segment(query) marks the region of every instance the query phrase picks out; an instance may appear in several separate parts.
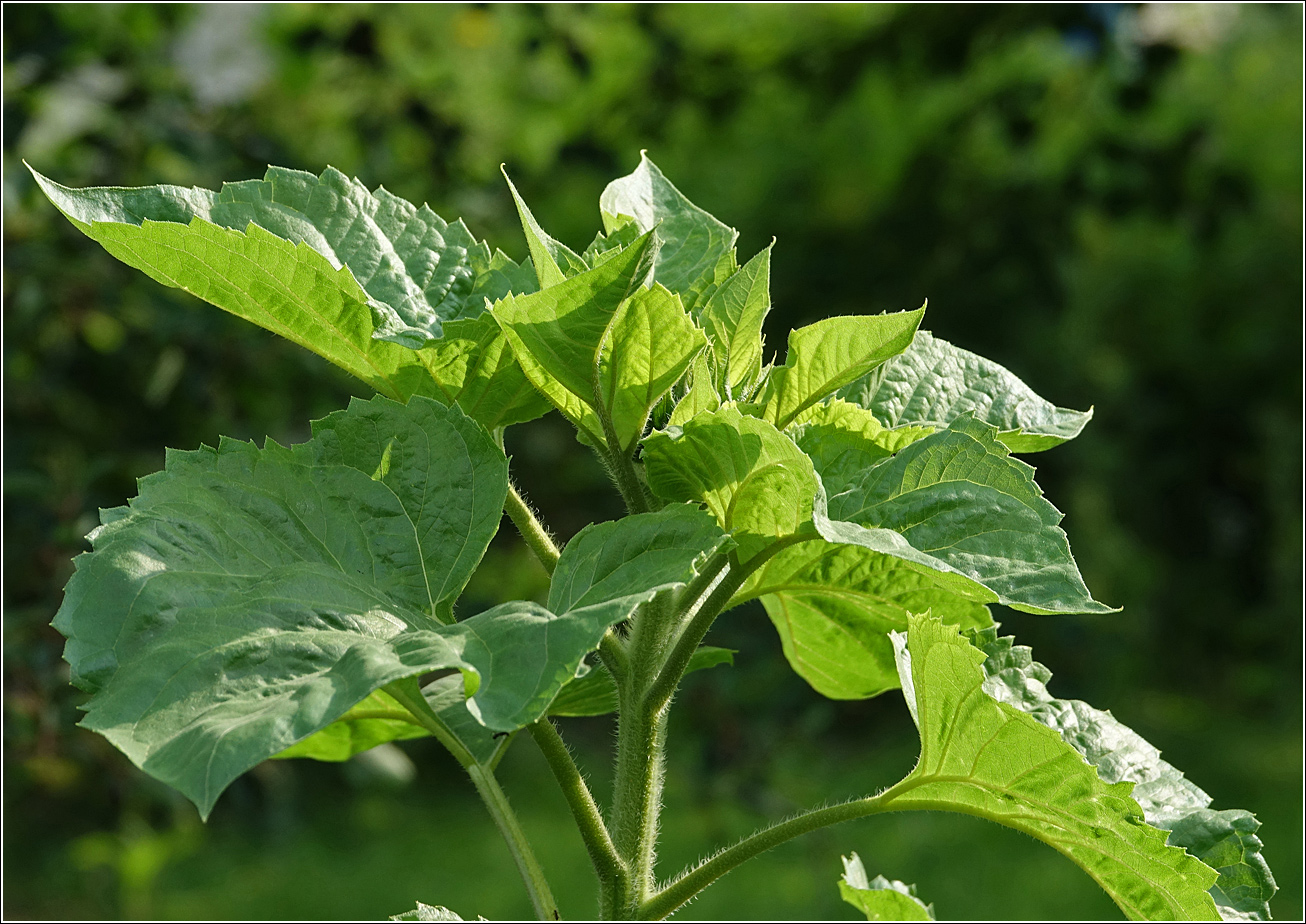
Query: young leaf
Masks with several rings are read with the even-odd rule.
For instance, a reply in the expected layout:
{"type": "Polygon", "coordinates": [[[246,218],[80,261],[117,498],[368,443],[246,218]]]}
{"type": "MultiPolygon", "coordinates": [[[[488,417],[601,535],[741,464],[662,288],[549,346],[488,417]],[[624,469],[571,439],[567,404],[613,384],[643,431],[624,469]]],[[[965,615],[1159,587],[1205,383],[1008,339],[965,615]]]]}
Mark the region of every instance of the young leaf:
{"type": "Polygon", "coordinates": [[[997,429],[965,415],[946,429],[929,435],[857,475],[845,474],[841,492],[818,503],[815,519],[818,532],[829,541],[855,544],[896,557],[932,577],[950,591],[983,602],[1000,602],[1021,610],[1036,613],[1101,613],[1114,611],[1091,598],[1072,556],[1065,534],[1057,525],[1063,515],[1041,495],[1030,466],[1011,458],[1006,447],[997,440],[997,429]]]}
{"type": "Polygon", "coordinates": [[[908,613],[931,611],[949,624],[981,628],[993,622],[986,606],[945,591],[934,582],[897,559],[858,546],[835,545],[816,538],[787,548],[765,563],[732,600],[731,606],[759,596],[780,637],[785,656],[794,670],[822,695],[835,699],[868,698],[898,687],[899,683],[889,632],[906,630],[908,613]]]}
{"type": "Polygon", "coordinates": [[[683,376],[693,360],[706,346],[705,336],[681,306],[679,299],[656,283],[651,289],[638,291],[620,306],[599,352],[598,399],[612,424],[618,443],[615,449],[628,456],[642,435],[653,406],[683,376]]]}
{"type": "MultiPolygon", "coordinates": [[[[588,672],[571,682],[561,690],[549,708],[549,715],[564,717],[584,717],[604,715],[617,711],[618,706],[618,695],[615,683],[610,674],[601,664],[595,664],[588,672]]],[[[703,645],[693,653],[686,668],[686,674],[724,664],[733,666],[733,650],[703,645]]]]}
{"type": "Polygon", "coordinates": [[[591,268],[582,258],[543,231],[512,182],[505,169],[501,167],[517,208],[532,260],[536,269],[540,289],[555,285],[568,277],[591,268]]]}
{"type": "Polygon", "coordinates": [[[714,378],[708,351],[703,351],[693,360],[688,376],[689,388],[676,404],[667,422],[669,426],[681,426],[699,414],[717,410],[721,405],[721,398],[714,384],[714,378]]]}
{"type": "Polygon", "coordinates": [[[967,412],[1000,429],[999,439],[1013,452],[1033,452],[1051,448],[1077,436],[1092,416],[1092,411],[1082,412],[1056,407],[1036,394],[1016,376],[998,364],[921,331],[907,351],[882,368],[843,388],[839,395],[873,412],[888,428],[909,424],[944,428],[967,412]]]}
{"type": "Polygon", "coordinates": [[[649,486],[663,500],[703,502],[737,544],[740,561],[747,561],[778,539],[791,537],[810,524],[818,484],[809,458],[791,440],[766,421],[743,415],[733,406],[697,416],[683,426],[653,433],[644,441],[644,458],[649,486]]]}
{"type": "Polygon", "coordinates": [[[1184,849],[1218,871],[1219,877],[1209,891],[1225,919],[1270,921],[1269,900],[1278,888],[1261,852],[1262,844],[1255,834],[1260,824],[1251,813],[1243,810],[1210,811],[1211,797],[1186,779],[1174,766],[1160,758],[1160,751],[1112,716],[1081,701],[1055,699],[1045,687],[1052,673],[1033,659],[1029,647],[1013,645],[1012,637],[998,637],[996,627],[972,633],[971,640],[985,655],[983,689],[988,695],[1027,714],[1053,730],[1097,769],[1100,777],[1108,783],[1129,782],[1135,784],[1131,794],[1150,825],[1171,832],[1167,843],[1184,849]]]}
{"type": "Polygon", "coordinates": [[[582,255],[582,259],[589,268],[595,268],[623,250],[641,235],[640,227],[632,220],[618,222],[615,227],[610,227],[606,233],[600,231],[582,255]]]}
{"type": "Polygon", "coordinates": [[[759,415],[782,429],[787,428],[806,409],[902,352],[909,346],[924,314],[924,307],[913,311],[879,315],[832,317],[790,332],[785,365],[773,370],[758,401],[759,415]]]}
{"type": "Polygon", "coordinates": [[[850,857],[842,858],[845,871],[839,883],[840,894],[844,901],[866,914],[868,921],[935,921],[932,905],[927,906],[918,898],[915,886],[877,876],[873,880],[868,878],[860,858],[854,851],[850,857]]]}
{"type": "Polygon", "coordinates": [[[1056,733],[1022,711],[995,699],[985,691],[984,654],[937,618],[912,615],[905,635],[893,635],[900,654],[901,683],[920,734],[922,755],[911,774],[880,796],[887,810],[934,810],[962,812],[1009,826],[1051,845],[1086,871],[1133,920],[1215,920],[1219,917],[1208,890],[1217,873],[1177,847],[1165,846],[1166,833],[1148,825],[1138,804],[1130,797],[1131,783],[1105,783],[1091,765],[1056,733]]]}
{"type": "Polygon", "coordinates": [[[506,335],[523,370],[533,384],[596,445],[604,444],[602,424],[594,410],[599,354],[620,304],[644,284],[653,254],[653,236],[647,233],[619,254],[598,267],[579,274],[532,295],[506,297],[494,306],[493,315],[506,335]]]}
{"type": "Polygon", "coordinates": [[[771,246],[768,246],[717,288],[703,308],[700,319],[711,343],[719,373],[718,387],[725,395],[736,396],[755,383],[761,370],[763,344],[762,329],[764,318],[771,308],[769,291],[771,246]]]}
{"type": "Polygon", "coordinates": [[[633,219],[641,234],[655,230],[662,245],[654,262],[654,279],[672,292],[680,295],[685,308],[695,316],[704,301],[718,285],[737,270],[733,249],[738,233],[692,203],[672,185],[646,155],[641,154],[641,162],[634,172],[611,182],[602,193],[600,204],[606,230],[611,234],[623,224],[622,217],[633,219]]]}

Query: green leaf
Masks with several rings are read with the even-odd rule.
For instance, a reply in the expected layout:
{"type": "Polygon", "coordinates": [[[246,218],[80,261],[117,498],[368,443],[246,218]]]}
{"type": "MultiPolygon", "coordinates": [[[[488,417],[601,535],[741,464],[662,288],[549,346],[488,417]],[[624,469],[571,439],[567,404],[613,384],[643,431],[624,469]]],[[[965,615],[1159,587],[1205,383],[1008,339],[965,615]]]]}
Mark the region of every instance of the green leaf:
{"type": "Polygon", "coordinates": [[[390,916],[389,921],[456,922],[465,920],[444,906],[432,906],[419,902],[415,909],[398,915],[390,916]]]}
{"type": "MultiPolygon", "coordinates": [[[[350,709],[339,719],[274,756],[275,759],[308,758],[324,761],[344,761],[357,754],[387,742],[429,736],[430,732],[416,721],[412,714],[384,690],[376,690],[368,697],[350,709]]],[[[509,743],[510,737],[487,728],[473,717],[466,704],[464,680],[458,673],[430,682],[420,691],[431,709],[474,758],[483,765],[492,765],[509,743]]]]}
{"type": "Polygon", "coordinates": [[[676,404],[668,420],[668,426],[681,426],[699,414],[717,410],[721,405],[721,398],[715,387],[709,352],[703,351],[698,354],[691,365],[688,375],[689,388],[676,404]]]}
{"type": "Polygon", "coordinates": [[[595,269],[583,272],[537,293],[521,296],[510,295],[496,304],[493,311],[528,379],[596,445],[603,445],[603,427],[594,410],[600,354],[619,306],[644,284],[653,254],[653,236],[645,234],[622,252],[595,269]]]}
{"type": "Polygon", "coordinates": [[[901,353],[909,346],[924,314],[924,307],[913,311],[877,315],[832,317],[790,332],[785,365],[773,370],[758,401],[759,415],[784,429],[809,407],[901,353]]]}
{"type": "Polygon", "coordinates": [[[641,162],[634,172],[611,182],[602,193],[600,204],[606,230],[611,234],[623,225],[622,216],[633,219],[641,234],[656,230],[661,245],[654,262],[654,279],[673,293],[679,294],[686,309],[696,316],[701,305],[714,289],[737,270],[733,249],[738,233],[692,203],[672,185],[646,155],[641,154],[641,162]]]}
{"type": "Polygon", "coordinates": [[[321,177],[273,166],[262,180],[225,184],[221,192],[173,187],[69,189],[32,171],[43,191],[73,224],[120,259],[166,285],[182,289],[314,351],[390,397],[404,399],[414,394],[440,395],[415,351],[441,336],[444,322],[481,315],[486,303],[514,291],[534,290],[533,273],[473,239],[461,222],[446,223],[426,207],[417,208],[379,188],[374,194],[330,167],[321,177]]]}
{"type": "Polygon", "coordinates": [[[617,451],[628,456],[642,435],[653,407],[685,373],[693,359],[706,348],[705,336],[681,306],[679,299],[656,283],[651,289],[638,291],[620,306],[599,352],[598,399],[611,422],[618,442],[617,451]]]}
{"type": "Polygon", "coordinates": [[[1092,416],[1092,410],[1082,412],[1056,407],[1036,394],[1016,376],[998,364],[920,330],[909,349],[887,365],[844,388],[839,395],[873,412],[888,428],[909,424],[943,428],[967,413],[1002,430],[999,437],[1012,452],[1033,452],[1051,448],[1077,436],[1092,416]]]}
{"type": "Polygon", "coordinates": [[[357,754],[387,742],[428,736],[429,732],[417,722],[410,712],[384,691],[376,690],[347,711],[343,716],[326,727],[273,756],[278,759],[307,758],[332,762],[345,761],[357,754]]]}
{"type": "Polygon", "coordinates": [[[906,630],[908,613],[931,611],[948,623],[972,628],[993,624],[986,606],[952,594],[898,559],[856,546],[832,544],[819,539],[803,542],[783,550],[766,562],[731,601],[731,606],[759,596],[781,639],[784,653],[792,668],[821,694],[834,699],[857,699],[875,696],[900,686],[889,632],[906,630]]]}
{"type": "Polygon", "coordinates": [[[543,231],[512,182],[505,169],[501,165],[501,170],[513,196],[538,278],[539,287],[544,288],[555,285],[567,278],[590,268],[582,258],[543,231]]]}
{"type": "Polygon", "coordinates": [[[1037,613],[1106,613],[1114,610],[1092,599],[1075,564],[1064,532],[1058,527],[1062,514],[1042,496],[1031,467],[1010,457],[1007,448],[997,440],[997,429],[965,415],[945,429],[924,437],[859,474],[841,471],[841,490],[818,503],[815,517],[818,533],[829,541],[855,544],[902,559],[952,592],[982,602],[1000,602],[1021,610],[1037,613]]]}
{"type": "Polygon", "coordinates": [[[423,580],[430,611],[441,623],[453,621],[453,603],[467,583],[502,518],[506,461],[479,424],[433,401],[414,399],[407,406],[379,397],[370,401],[352,400],[348,410],[335,412],[312,424],[317,465],[346,465],[385,485],[397,499],[413,529],[417,555],[415,561],[392,564],[413,574],[413,581],[423,580]],[[450,485],[462,487],[462,491],[448,491],[450,485]]]}
{"type": "Polygon", "coordinates": [[[703,308],[700,320],[709,338],[720,374],[718,385],[724,394],[737,398],[755,383],[761,371],[763,344],[762,328],[764,319],[771,307],[769,291],[771,246],[768,246],[717,288],[703,308]]]}
{"type": "Polygon", "coordinates": [[[732,405],[711,413],[699,414],[684,425],[651,434],[644,442],[644,459],[649,486],[657,496],[669,501],[702,502],[737,543],[739,559],[745,562],[779,539],[789,538],[810,525],[818,483],[810,460],[791,440],[766,421],[743,415],[732,405]]]}
{"type": "Polygon", "coordinates": [[[1166,833],[1148,825],[1138,804],[1130,797],[1131,783],[1105,783],[1091,765],[1056,733],[1022,711],[997,700],[985,690],[984,653],[936,618],[912,615],[906,635],[896,634],[903,691],[921,736],[921,755],[914,771],[880,797],[887,810],[938,810],[965,813],[1006,825],[1051,845],[1086,871],[1132,920],[1216,920],[1219,915],[1207,890],[1216,879],[1215,872],[1177,847],[1165,846],[1166,833]]]}
{"type": "MultiPolygon", "coordinates": [[[[562,689],[549,708],[549,715],[565,717],[584,717],[604,715],[615,712],[618,707],[618,696],[615,682],[600,662],[592,666],[589,671],[576,679],[562,689]]],[[[733,665],[734,650],[701,645],[692,655],[686,669],[686,674],[724,664],[733,665]]]]}
{"type": "Polygon", "coordinates": [[[496,530],[507,485],[506,460],[486,432],[455,409],[415,397],[406,412],[380,396],[320,422],[315,439],[292,448],[224,440],[217,449],[169,453],[166,470],[141,480],[141,493],[129,507],[106,512],[91,538],[94,551],[80,557],[54,624],[69,639],[65,652],[76,684],[93,694],[82,724],[105,735],[142,769],[187,794],[206,815],[223,788],[240,773],[337,720],[379,686],[432,669],[456,668],[488,699],[531,703],[520,679],[506,695],[490,689],[483,652],[470,643],[465,626],[496,621],[490,613],[451,627],[439,622],[496,530]]]}
{"type": "Polygon", "coordinates": [[[617,221],[616,226],[609,228],[607,233],[600,231],[582,255],[583,260],[589,268],[595,268],[623,250],[636,240],[641,234],[639,227],[633,220],[617,221]]]}
{"type": "Polygon", "coordinates": [[[868,468],[932,432],[930,428],[910,427],[892,430],[884,429],[869,411],[838,398],[829,403],[816,405],[804,412],[788,432],[801,449],[809,455],[828,495],[839,495],[868,468]]]}
{"type": "Polygon", "coordinates": [[[1269,900],[1278,888],[1261,852],[1262,844],[1255,833],[1260,823],[1246,810],[1211,811],[1211,797],[1186,779],[1175,767],[1159,757],[1161,752],[1106,711],[1099,710],[1081,701],[1055,699],[1046,688],[1052,672],[1033,659],[1029,647],[1013,645],[1012,637],[998,637],[996,627],[973,633],[972,642],[986,655],[984,689],[989,696],[1024,712],[1055,731],[1097,769],[1107,783],[1128,782],[1135,784],[1131,795],[1139,804],[1149,825],[1171,832],[1167,843],[1182,848],[1218,871],[1219,877],[1210,891],[1220,912],[1227,919],[1270,921],[1269,900]]]}
{"type": "Polygon", "coordinates": [[[505,336],[492,316],[487,313],[473,319],[459,319],[444,323],[444,337],[415,354],[439,390],[439,395],[445,403],[456,403],[465,413],[490,430],[535,419],[551,410],[550,402],[531,384],[516,359],[505,336]]]}
{"type": "Polygon", "coordinates": [[[861,860],[855,852],[850,856],[842,858],[845,870],[839,886],[842,899],[865,914],[868,921],[935,921],[932,905],[927,906],[917,897],[916,886],[878,876],[869,880],[861,860]]]}
{"type": "Polygon", "coordinates": [[[629,610],[661,591],[676,588],[692,578],[700,561],[729,541],[710,515],[693,505],[674,504],[652,513],[639,514],[585,527],[566,545],[553,574],[546,606],[559,614],[596,606],[618,605],[629,610]]]}

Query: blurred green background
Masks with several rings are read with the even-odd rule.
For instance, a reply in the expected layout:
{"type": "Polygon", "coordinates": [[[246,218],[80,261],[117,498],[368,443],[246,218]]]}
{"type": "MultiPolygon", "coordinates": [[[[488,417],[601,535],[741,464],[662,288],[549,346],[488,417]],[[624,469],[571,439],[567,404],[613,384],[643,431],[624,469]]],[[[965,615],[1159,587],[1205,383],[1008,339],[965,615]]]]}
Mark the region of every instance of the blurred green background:
{"type": "MultiPolygon", "coordinates": [[[[782,350],[787,329],[832,314],[911,309],[929,297],[928,329],[1006,365],[1056,404],[1096,411],[1079,440],[1033,458],[1095,596],[1125,609],[1109,618],[997,616],[1056,673],[1053,692],[1114,710],[1225,807],[1253,809],[1282,891],[1271,905],[1282,920],[1302,916],[1301,629],[1302,14],[1297,5],[751,6],[30,5],[4,6],[4,915],[8,918],[382,918],[424,901],[495,919],[529,912],[506,851],[454,763],[426,741],[336,765],[270,762],[236,782],[204,826],[191,805],[137,771],[101,738],[75,728],[77,702],[50,622],[98,507],[120,506],[170,446],[189,448],[225,435],[293,441],[362,387],[314,356],[122,265],[76,231],[39,194],[19,158],[67,185],[217,184],[261,175],[269,162],[318,172],[328,164],[437,210],[520,259],[526,251],[498,165],[504,162],[546,229],[579,249],[598,228],[597,196],[608,180],[632,170],[643,147],[691,199],[741,230],[741,259],[776,239],[768,348],[782,350]]],[[[673,724],[663,875],[788,810],[889,785],[912,766],[915,739],[898,693],[854,704],[824,701],[788,670],[761,609],[729,614],[708,640],[740,650],[736,664],[692,676],[673,724]]],[[[797,840],[726,877],[682,917],[855,918],[836,896],[840,854],[858,850],[870,871],[916,883],[944,918],[1119,918],[1097,886],[1049,847],[961,815],[874,818],[797,840]]],[[[618,513],[614,492],[556,416],[508,433],[518,478],[561,536],[618,513]]],[[[567,915],[595,914],[586,855],[532,743],[518,742],[502,771],[567,915]]],[[[496,540],[463,610],[541,592],[544,576],[509,527],[496,540]]],[[[600,794],[608,787],[609,722],[569,720],[564,729],[600,794]]]]}

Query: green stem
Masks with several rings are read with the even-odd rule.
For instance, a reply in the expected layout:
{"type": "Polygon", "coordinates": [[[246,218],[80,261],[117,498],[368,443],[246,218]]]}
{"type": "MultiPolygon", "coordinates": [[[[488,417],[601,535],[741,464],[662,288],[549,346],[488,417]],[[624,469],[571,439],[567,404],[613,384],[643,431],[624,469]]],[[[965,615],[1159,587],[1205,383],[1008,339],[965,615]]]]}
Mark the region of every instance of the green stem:
{"type": "MultiPolygon", "coordinates": [[[[652,509],[648,496],[635,470],[633,457],[616,448],[609,448],[600,454],[626,504],[629,513],[646,513],[652,509]]],[[[609,430],[608,439],[614,446],[616,439],[615,431],[611,431],[609,422],[604,418],[605,429],[609,430]]]]}
{"type": "Polygon", "coordinates": [[[648,897],[654,887],[653,872],[664,767],[664,751],[666,732],[666,709],[649,715],[630,694],[628,687],[619,687],[620,701],[616,768],[613,799],[614,807],[613,837],[615,845],[629,872],[624,888],[618,897],[613,916],[628,919],[648,897]]]}
{"type": "Polygon", "coordinates": [[[560,552],[547,530],[539,520],[514,485],[510,483],[504,505],[505,510],[523,538],[548,573],[552,575],[560,556],[560,552]]]}
{"type": "Polygon", "coordinates": [[[854,800],[833,806],[809,811],[758,831],[683,874],[640,905],[636,916],[642,920],[659,920],[668,916],[712,883],[742,863],[792,838],[826,826],[862,817],[887,810],[888,792],[879,796],[854,800]]]}
{"type": "Polygon", "coordinates": [[[623,890],[627,870],[612,841],[599,809],[586,785],[570,752],[557,729],[549,718],[544,717],[528,727],[554,774],[576,822],[600,882],[602,907],[607,915],[612,913],[615,896],[623,890]]]}
{"type": "Polygon", "coordinates": [[[507,844],[540,920],[558,920],[560,915],[545,876],[511,807],[492,770],[478,763],[471,753],[426,702],[414,678],[386,685],[385,689],[449,750],[467,772],[507,844]]]}
{"type": "Polygon", "coordinates": [[[630,667],[629,657],[625,644],[613,629],[609,629],[604,635],[600,642],[599,651],[600,659],[619,687],[625,682],[628,676],[630,667]]]}

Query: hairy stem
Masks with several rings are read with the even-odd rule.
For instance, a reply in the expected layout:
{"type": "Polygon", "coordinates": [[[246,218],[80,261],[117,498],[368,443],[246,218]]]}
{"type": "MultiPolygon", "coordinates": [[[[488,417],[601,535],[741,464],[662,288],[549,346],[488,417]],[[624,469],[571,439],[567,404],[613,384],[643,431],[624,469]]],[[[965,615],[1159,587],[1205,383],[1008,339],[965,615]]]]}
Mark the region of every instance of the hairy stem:
{"type": "Polygon", "coordinates": [[[668,916],[716,880],[746,861],[790,839],[820,828],[887,810],[887,794],[854,800],[837,805],[809,811],[762,829],[747,837],[678,877],[639,906],[636,917],[641,920],[659,920],[668,916]]]}
{"type": "Polygon", "coordinates": [[[552,575],[560,556],[560,552],[547,530],[536,516],[514,485],[510,483],[504,506],[506,512],[527,544],[548,573],[552,575]]]}
{"type": "Polygon", "coordinates": [[[612,841],[599,809],[586,785],[570,752],[557,729],[549,718],[543,717],[528,727],[554,773],[578,827],[600,882],[601,906],[606,917],[612,914],[616,895],[624,890],[627,870],[612,841]]]}
{"type": "Polygon", "coordinates": [[[385,689],[449,750],[468,773],[478,793],[505,840],[525,885],[539,920],[559,920],[560,914],[543,871],[534,854],[516,816],[490,768],[480,764],[457,737],[429,706],[417,685],[415,677],[387,685],[385,689]]]}
{"type": "MultiPolygon", "coordinates": [[[[609,448],[599,453],[631,514],[649,512],[652,508],[648,495],[635,469],[633,457],[624,453],[618,448],[609,448]]],[[[616,435],[614,431],[608,433],[608,439],[615,445],[616,435]]],[[[604,419],[605,429],[611,430],[606,417],[604,419]]]]}

